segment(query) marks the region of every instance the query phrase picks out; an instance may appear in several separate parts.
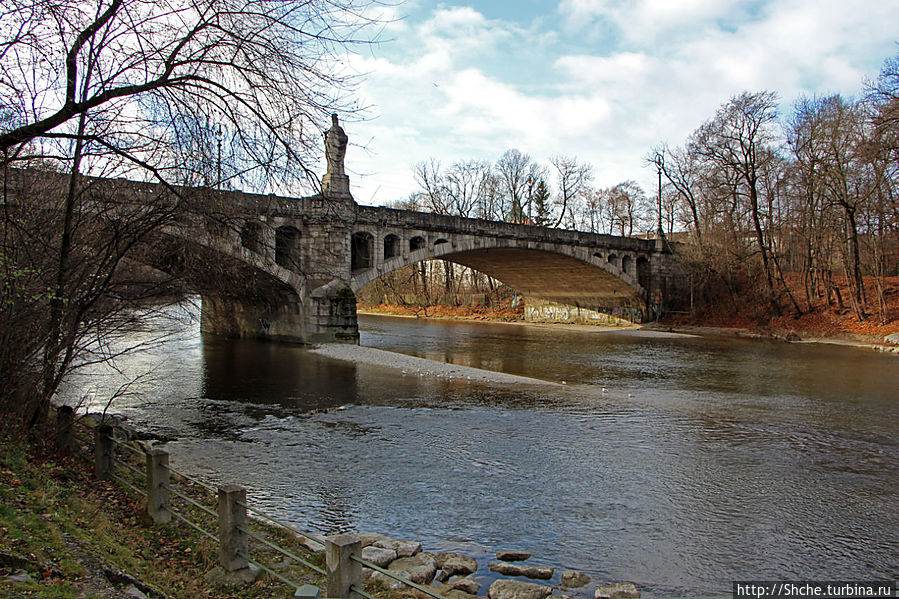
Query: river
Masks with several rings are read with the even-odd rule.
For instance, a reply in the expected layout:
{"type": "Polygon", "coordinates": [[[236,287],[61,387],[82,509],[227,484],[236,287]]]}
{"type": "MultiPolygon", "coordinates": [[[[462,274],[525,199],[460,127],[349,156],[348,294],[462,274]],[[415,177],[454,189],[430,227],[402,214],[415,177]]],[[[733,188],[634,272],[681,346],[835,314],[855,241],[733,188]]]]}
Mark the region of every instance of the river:
{"type": "MultiPolygon", "coordinates": [[[[422,541],[428,550],[461,552],[486,565],[497,549],[522,549],[534,553],[533,563],[557,567],[586,571],[595,581],[632,581],[648,596],[729,594],[732,580],[817,579],[899,579],[899,440],[899,358],[853,348],[725,338],[653,335],[638,331],[600,332],[594,329],[424,320],[362,315],[361,344],[432,359],[560,382],[564,387],[537,389],[489,386],[331,360],[296,346],[202,336],[195,320],[181,321],[170,338],[146,351],[117,359],[118,373],[96,366],[75,377],[60,396],[71,402],[87,393],[95,411],[120,384],[146,372],[109,408],[168,441],[174,466],[211,482],[247,485],[252,500],[277,516],[323,532],[377,532],[422,541]]],[[[137,341],[157,334],[150,330],[133,334],[137,341]]]]}

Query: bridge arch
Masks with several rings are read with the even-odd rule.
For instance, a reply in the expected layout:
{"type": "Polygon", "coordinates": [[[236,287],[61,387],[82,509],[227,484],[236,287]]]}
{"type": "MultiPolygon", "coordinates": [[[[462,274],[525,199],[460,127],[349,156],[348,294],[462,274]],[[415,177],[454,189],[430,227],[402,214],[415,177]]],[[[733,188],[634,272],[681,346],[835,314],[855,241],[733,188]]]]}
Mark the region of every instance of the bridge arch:
{"type": "Polygon", "coordinates": [[[264,253],[263,228],[263,223],[253,220],[246,220],[243,224],[240,233],[240,238],[241,246],[256,254],[260,254],[264,253]]]}
{"type": "Polygon", "coordinates": [[[299,250],[300,232],[296,227],[289,225],[282,225],[275,230],[275,263],[290,270],[296,271],[300,271],[300,254],[299,250]]]}
{"type": "Polygon", "coordinates": [[[609,253],[606,259],[607,264],[611,267],[617,269],[619,265],[619,260],[617,254],[613,253],[609,253]]]}
{"type": "Polygon", "coordinates": [[[370,268],[374,265],[374,236],[370,233],[366,231],[359,231],[352,234],[351,239],[351,256],[350,265],[351,271],[355,271],[370,268]]]}
{"type": "Polygon", "coordinates": [[[439,236],[432,247],[424,246],[404,254],[383,260],[373,267],[353,272],[349,283],[350,289],[355,293],[367,284],[384,275],[420,261],[439,258],[469,267],[500,280],[520,293],[553,302],[587,308],[602,308],[627,305],[642,306],[646,296],[645,288],[632,268],[635,258],[626,254],[629,272],[623,268],[615,253],[607,259],[593,249],[549,242],[524,242],[512,239],[446,239],[439,236]]]}
{"type": "Polygon", "coordinates": [[[649,260],[644,256],[639,256],[636,261],[636,272],[637,280],[640,286],[648,290],[651,282],[651,270],[649,260]]]}
{"type": "Polygon", "coordinates": [[[383,258],[387,259],[399,256],[401,252],[400,239],[397,235],[391,233],[385,236],[383,240],[383,258]]]}
{"type": "Polygon", "coordinates": [[[419,235],[415,235],[410,238],[409,243],[409,252],[415,252],[422,249],[426,247],[426,242],[424,237],[419,235]]]}

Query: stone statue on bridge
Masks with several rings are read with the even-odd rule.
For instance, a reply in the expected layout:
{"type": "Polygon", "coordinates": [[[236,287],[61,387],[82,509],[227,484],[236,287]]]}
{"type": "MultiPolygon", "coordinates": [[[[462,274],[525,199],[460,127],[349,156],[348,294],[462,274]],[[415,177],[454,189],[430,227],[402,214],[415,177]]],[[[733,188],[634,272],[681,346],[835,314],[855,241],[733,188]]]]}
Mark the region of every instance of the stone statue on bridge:
{"type": "Polygon", "coordinates": [[[327,171],[322,180],[322,192],[325,197],[340,198],[351,198],[349,187],[349,177],[345,174],[344,165],[344,159],[349,138],[339,124],[337,114],[332,114],[332,126],[328,131],[324,132],[325,148],[327,163],[327,171]]]}

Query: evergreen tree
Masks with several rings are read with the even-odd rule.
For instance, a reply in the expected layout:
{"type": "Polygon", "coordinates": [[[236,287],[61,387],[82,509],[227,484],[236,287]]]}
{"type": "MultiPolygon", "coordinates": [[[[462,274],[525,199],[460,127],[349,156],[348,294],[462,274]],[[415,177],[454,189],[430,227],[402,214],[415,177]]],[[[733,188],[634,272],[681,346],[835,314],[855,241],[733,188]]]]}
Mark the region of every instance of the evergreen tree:
{"type": "Polygon", "coordinates": [[[544,180],[540,179],[535,187],[533,199],[533,223],[540,226],[546,226],[551,222],[550,213],[550,192],[544,180]]]}

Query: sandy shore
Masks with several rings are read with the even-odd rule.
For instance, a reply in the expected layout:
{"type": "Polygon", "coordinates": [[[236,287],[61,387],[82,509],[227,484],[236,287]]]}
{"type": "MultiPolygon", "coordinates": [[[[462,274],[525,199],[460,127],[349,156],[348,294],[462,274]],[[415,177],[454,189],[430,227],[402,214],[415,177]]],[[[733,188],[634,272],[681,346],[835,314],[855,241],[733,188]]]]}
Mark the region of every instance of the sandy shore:
{"type": "Polygon", "coordinates": [[[482,383],[505,384],[551,387],[562,387],[560,383],[446,363],[368,347],[344,344],[323,344],[311,349],[313,353],[334,359],[357,363],[385,367],[397,370],[407,375],[424,376],[482,383]]]}

